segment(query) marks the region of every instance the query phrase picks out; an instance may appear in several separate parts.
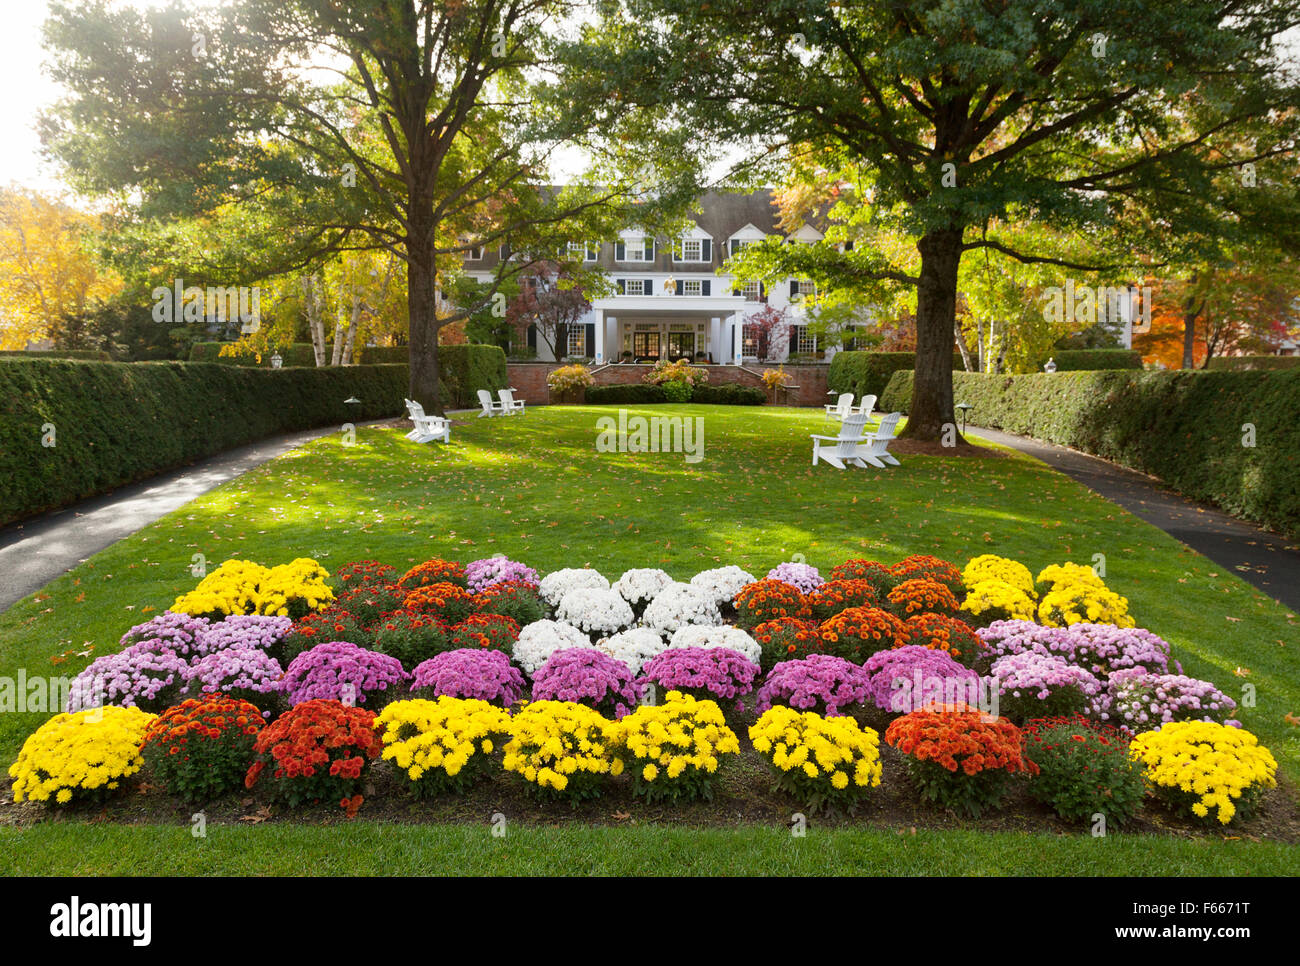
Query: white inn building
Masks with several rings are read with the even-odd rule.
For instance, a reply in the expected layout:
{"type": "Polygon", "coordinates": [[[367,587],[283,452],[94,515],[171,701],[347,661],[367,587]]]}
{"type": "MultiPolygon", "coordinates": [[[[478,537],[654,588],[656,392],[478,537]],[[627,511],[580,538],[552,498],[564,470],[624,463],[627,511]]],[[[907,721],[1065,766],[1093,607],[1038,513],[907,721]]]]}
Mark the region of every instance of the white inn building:
{"type": "MultiPolygon", "coordinates": [[[[598,363],[686,358],[718,364],[758,361],[755,333],[745,331],[744,318],[768,305],[778,309],[789,307],[790,330],[786,339],[777,338],[769,361],[783,361],[793,355],[822,359],[827,356],[807,329],[800,294],[813,291],[809,281],[791,278],[771,287],[722,272],[726,259],[747,245],[775,235],[793,242],[814,242],[824,234],[808,224],[786,237],[778,229],[771,191],[764,189],[747,194],[711,192],[703,197],[692,228],[678,238],[650,237],[632,226],[608,242],[570,241],[569,250],[575,257],[580,254],[586,267],[601,268],[614,283],[616,294],[592,301],[592,308],[578,325],[569,327],[564,357],[591,359],[598,363]]],[[[472,251],[464,262],[466,273],[481,281],[489,280],[505,251],[472,251]]],[[[545,341],[531,327],[526,338],[540,361],[554,361],[545,341]]]]}

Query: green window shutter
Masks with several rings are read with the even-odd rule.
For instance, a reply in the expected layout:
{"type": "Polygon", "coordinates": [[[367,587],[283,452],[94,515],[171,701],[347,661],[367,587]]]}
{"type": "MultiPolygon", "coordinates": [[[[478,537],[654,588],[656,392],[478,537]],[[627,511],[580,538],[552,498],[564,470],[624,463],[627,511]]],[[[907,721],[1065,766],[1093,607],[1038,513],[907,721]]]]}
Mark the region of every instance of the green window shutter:
{"type": "Polygon", "coordinates": [[[679,296],[683,294],[683,288],[684,284],[683,280],[678,279],[675,283],[675,294],[679,296]]]}
{"type": "Polygon", "coordinates": [[[619,294],[625,294],[626,284],[624,279],[620,278],[621,279],[617,279],[616,283],[619,294]]]}
{"type": "Polygon", "coordinates": [[[711,280],[703,279],[701,285],[702,295],[706,296],[710,296],[711,292],[711,280]]]}
{"type": "Polygon", "coordinates": [[[626,244],[621,240],[616,243],[616,250],[615,257],[617,261],[624,261],[626,257],[626,244]]]}
{"type": "Polygon", "coordinates": [[[653,279],[645,279],[643,282],[643,295],[654,295],[653,279]]]}
{"type": "Polygon", "coordinates": [[[704,239],[701,244],[703,261],[707,263],[712,263],[711,240],[709,239],[704,239]]]}

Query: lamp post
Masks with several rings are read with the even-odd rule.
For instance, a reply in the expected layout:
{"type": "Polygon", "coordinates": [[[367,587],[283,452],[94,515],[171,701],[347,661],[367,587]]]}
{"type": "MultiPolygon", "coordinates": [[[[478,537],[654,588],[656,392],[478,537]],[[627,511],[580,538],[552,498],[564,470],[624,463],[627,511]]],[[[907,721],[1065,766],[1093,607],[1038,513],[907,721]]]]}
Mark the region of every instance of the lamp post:
{"type": "Polygon", "coordinates": [[[349,419],[355,424],[361,401],[353,395],[344,401],[344,405],[348,407],[349,419]]]}
{"type": "Polygon", "coordinates": [[[966,423],[968,411],[974,407],[970,404],[965,402],[956,404],[955,408],[961,411],[962,423],[961,429],[963,437],[966,434],[966,423]]]}
{"type": "Polygon", "coordinates": [[[278,369],[282,368],[283,360],[282,356],[277,352],[272,355],[270,361],[272,369],[278,369]]]}
{"type": "Polygon", "coordinates": [[[1049,374],[1057,372],[1057,366],[1053,358],[1050,358],[1044,365],[1044,371],[1049,374]]]}

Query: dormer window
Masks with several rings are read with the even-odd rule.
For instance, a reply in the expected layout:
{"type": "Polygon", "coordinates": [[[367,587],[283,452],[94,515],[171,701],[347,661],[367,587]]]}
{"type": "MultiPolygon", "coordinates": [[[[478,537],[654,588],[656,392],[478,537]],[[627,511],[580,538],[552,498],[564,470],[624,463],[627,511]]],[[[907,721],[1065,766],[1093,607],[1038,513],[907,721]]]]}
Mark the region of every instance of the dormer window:
{"type": "Polygon", "coordinates": [[[712,261],[712,244],[710,239],[700,238],[686,238],[679,241],[674,252],[674,260],[678,262],[695,263],[708,263],[712,261]]]}
{"type": "Polygon", "coordinates": [[[652,262],[655,257],[655,245],[654,238],[649,236],[625,236],[616,243],[616,250],[615,257],[617,261],[628,262],[652,262]]]}
{"type": "Polygon", "coordinates": [[[596,261],[598,257],[599,244],[588,242],[569,242],[567,245],[567,254],[569,258],[577,260],[588,261],[596,261]]]}
{"type": "Polygon", "coordinates": [[[480,261],[483,257],[484,250],[483,246],[474,246],[468,250],[465,256],[466,260],[473,261],[480,261]]]}

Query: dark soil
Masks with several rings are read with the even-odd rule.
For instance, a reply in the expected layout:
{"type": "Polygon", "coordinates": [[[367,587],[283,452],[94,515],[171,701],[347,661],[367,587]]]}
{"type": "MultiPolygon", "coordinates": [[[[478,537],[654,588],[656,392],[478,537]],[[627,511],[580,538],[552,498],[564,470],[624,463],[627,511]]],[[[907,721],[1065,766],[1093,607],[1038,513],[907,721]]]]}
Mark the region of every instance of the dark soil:
{"type": "Polygon", "coordinates": [[[937,441],[925,441],[902,438],[889,443],[889,452],[900,455],[923,455],[950,458],[956,457],[965,458],[996,459],[1008,458],[1011,454],[1003,450],[969,444],[964,442],[955,446],[946,446],[937,441]]]}

